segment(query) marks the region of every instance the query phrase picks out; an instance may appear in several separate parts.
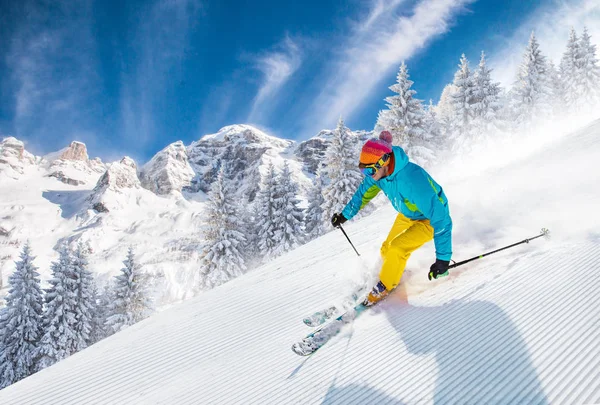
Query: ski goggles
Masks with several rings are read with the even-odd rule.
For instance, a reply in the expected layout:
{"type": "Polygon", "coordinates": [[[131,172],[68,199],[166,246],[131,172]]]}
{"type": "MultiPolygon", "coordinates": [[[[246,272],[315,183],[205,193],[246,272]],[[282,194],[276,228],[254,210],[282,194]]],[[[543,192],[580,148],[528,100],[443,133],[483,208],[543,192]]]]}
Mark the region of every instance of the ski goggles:
{"type": "Polygon", "coordinates": [[[372,164],[365,164],[361,163],[360,162],[359,167],[362,173],[367,176],[372,177],[377,173],[377,171],[387,163],[390,157],[390,154],[384,154],[378,161],[372,164]]]}

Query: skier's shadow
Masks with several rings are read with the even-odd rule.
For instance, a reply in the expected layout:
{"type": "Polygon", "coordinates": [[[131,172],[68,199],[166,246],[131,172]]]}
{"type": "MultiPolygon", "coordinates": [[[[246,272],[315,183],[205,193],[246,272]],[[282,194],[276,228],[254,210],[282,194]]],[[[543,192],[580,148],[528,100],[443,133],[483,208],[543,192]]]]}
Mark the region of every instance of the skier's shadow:
{"type": "Polygon", "coordinates": [[[503,310],[491,302],[479,301],[454,300],[442,306],[424,307],[410,305],[406,299],[406,293],[402,290],[392,296],[381,308],[411,354],[430,355],[435,354],[437,363],[437,373],[433,369],[431,375],[423,378],[436,378],[434,401],[435,405],[446,404],[508,404],[513,403],[548,404],[525,342],[514,324],[503,310]]]}

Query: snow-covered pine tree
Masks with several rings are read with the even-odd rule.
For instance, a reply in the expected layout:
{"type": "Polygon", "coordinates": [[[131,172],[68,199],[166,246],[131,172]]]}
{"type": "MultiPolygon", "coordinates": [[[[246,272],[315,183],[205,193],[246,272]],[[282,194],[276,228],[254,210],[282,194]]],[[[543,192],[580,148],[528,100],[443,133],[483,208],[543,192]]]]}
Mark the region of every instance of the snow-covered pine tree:
{"type": "Polygon", "coordinates": [[[95,308],[95,297],[94,292],[96,287],[94,278],[92,274],[88,269],[88,261],[87,257],[89,248],[80,241],[73,253],[71,266],[72,270],[72,275],[76,284],[76,307],[75,305],[76,323],[75,328],[77,335],[77,351],[83,350],[92,342],[91,335],[93,324],[93,319],[95,308]]]}
{"type": "Polygon", "coordinates": [[[412,160],[416,163],[421,165],[425,165],[434,159],[434,154],[431,147],[432,136],[425,130],[425,111],[422,104],[422,101],[414,97],[417,93],[411,86],[415,83],[409,79],[408,69],[404,61],[400,67],[396,83],[388,88],[398,95],[387,97],[385,100],[390,113],[381,113],[379,117],[380,123],[384,128],[389,130],[393,134],[394,143],[402,146],[412,160]]]}
{"type": "Polygon", "coordinates": [[[305,242],[304,228],[304,211],[299,206],[299,201],[297,197],[298,187],[292,178],[289,165],[286,161],[277,181],[275,195],[275,206],[274,217],[276,225],[279,231],[278,233],[280,237],[274,252],[276,256],[280,255],[294,249],[305,242]]]}
{"type": "Polygon", "coordinates": [[[379,110],[378,115],[376,122],[373,132],[376,134],[378,134],[385,130],[388,126],[392,119],[391,115],[391,111],[387,109],[383,110],[379,110]]]}
{"type": "Polygon", "coordinates": [[[580,47],[582,58],[581,63],[582,75],[582,84],[583,92],[581,98],[585,109],[594,110],[600,102],[600,68],[597,56],[596,55],[596,45],[591,43],[591,37],[588,32],[587,27],[584,27],[584,30],[580,40],[580,47]]]}
{"type": "Polygon", "coordinates": [[[92,318],[92,328],[90,334],[90,345],[94,344],[108,336],[108,332],[105,327],[106,321],[109,315],[109,308],[112,301],[112,292],[109,285],[107,283],[101,291],[96,287],[94,291],[94,301],[95,305],[92,318]]]}
{"type": "Polygon", "coordinates": [[[146,275],[142,273],[141,268],[136,259],[133,248],[129,247],[128,254],[126,260],[122,261],[124,265],[119,276],[115,276],[114,281],[113,301],[110,306],[110,311],[111,315],[106,319],[106,326],[111,333],[117,332],[125,328],[134,324],[147,317],[152,310],[152,305],[150,300],[147,295],[147,279],[146,275]]]}
{"type": "Polygon", "coordinates": [[[490,136],[498,130],[499,111],[502,106],[500,102],[500,93],[501,95],[500,83],[492,81],[491,74],[492,69],[488,68],[486,63],[485,54],[482,50],[479,66],[474,74],[473,102],[471,108],[473,119],[474,134],[480,138],[490,136]]]}
{"type": "Polygon", "coordinates": [[[440,100],[434,108],[435,115],[440,125],[440,130],[444,146],[443,150],[449,149],[452,145],[452,136],[454,132],[453,124],[454,110],[454,106],[452,102],[452,96],[458,89],[451,83],[445,86],[440,97],[440,100]]]}
{"type": "Polygon", "coordinates": [[[421,100],[415,98],[416,91],[411,87],[414,83],[409,77],[407,65],[403,62],[400,67],[397,77],[397,82],[388,88],[397,95],[386,97],[387,106],[390,113],[382,114],[383,126],[392,133],[395,144],[400,145],[406,150],[410,150],[411,141],[414,137],[419,136],[424,132],[423,127],[424,112],[421,100]]]}
{"type": "Polygon", "coordinates": [[[546,58],[541,52],[533,31],[523,57],[523,61],[519,69],[516,82],[513,87],[512,92],[512,109],[514,116],[514,120],[517,126],[526,130],[530,128],[532,122],[548,117],[552,111],[552,89],[549,83],[548,72],[548,66],[546,58]]]}
{"type": "Polygon", "coordinates": [[[582,54],[578,37],[574,28],[571,28],[568,42],[560,63],[560,70],[562,98],[564,101],[563,110],[566,106],[567,111],[575,111],[579,108],[581,95],[583,91],[582,84],[582,54]]]}
{"type": "Polygon", "coordinates": [[[34,258],[31,253],[29,242],[24,247],[20,257],[20,261],[16,262],[16,268],[9,278],[10,289],[6,298],[6,306],[0,312],[0,389],[12,384],[26,377],[35,372],[37,348],[43,332],[42,325],[43,300],[40,285],[39,273],[33,263],[34,258]]]}
{"type": "Polygon", "coordinates": [[[306,214],[305,225],[307,240],[311,240],[321,236],[325,232],[323,212],[322,206],[325,202],[323,196],[323,182],[320,168],[318,168],[312,186],[309,190],[308,195],[308,206],[306,214]]]}
{"type": "MultiPolygon", "coordinates": [[[[261,216],[261,210],[258,197],[260,190],[253,202],[247,206],[243,215],[243,231],[245,239],[242,250],[246,266],[249,270],[260,264],[262,260],[259,248],[259,234],[258,221],[261,216]]],[[[263,181],[259,181],[259,191],[261,182],[263,181]]]]}
{"type": "MultiPolygon", "coordinates": [[[[444,151],[447,145],[447,141],[443,135],[442,129],[442,125],[439,121],[435,106],[433,105],[433,101],[430,99],[429,105],[427,107],[425,111],[424,126],[425,131],[431,136],[431,140],[430,144],[432,149],[439,152],[444,151]]],[[[440,161],[439,160],[439,153],[436,153],[436,162],[440,161]]]]}
{"type": "MultiPolygon", "coordinates": [[[[345,206],[350,200],[362,180],[362,175],[359,171],[355,154],[355,142],[350,138],[349,130],[345,125],[343,120],[340,116],[336,130],[334,132],[332,140],[326,151],[324,161],[325,168],[329,182],[326,186],[323,193],[325,202],[322,205],[324,217],[329,219],[335,213],[341,212],[345,206]]],[[[330,229],[329,221],[326,220],[327,228],[330,229]]]]}
{"type": "Polygon", "coordinates": [[[263,258],[263,263],[274,257],[279,239],[278,228],[275,222],[274,215],[276,208],[275,202],[276,194],[276,184],[278,180],[275,170],[274,165],[270,163],[266,174],[263,179],[261,190],[258,195],[256,201],[260,211],[257,216],[258,244],[259,255],[263,258]]]}
{"type": "Polygon", "coordinates": [[[52,277],[49,281],[50,288],[46,289],[44,298],[46,304],[43,315],[43,334],[38,348],[37,359],[37,370],[40,370],[68,357],[78,351],[79,334],[76,329],[77,322],[76,309],[78,299],[77,294],[78,287],[72,269],[72,260],[70,251],[66,245],[62,245],[59,249],[59,259],[51,264],[52,277]]]}
{"type": "Polygon", "coordinates": [[[252,203],[254,201],[260,190],[261,178],[260,170],[259,169],[260,165],[256,164],[254,168],[250,172],[248,179],[246,181],[246,186],[247,188],[245,193],[248,203],[252,203]]]}
{"type": "Polygon", "coordinates": [[[201,267],[203,287],[210,289],[237,277],[247,270],[242,250],[245,240],[243,232],[243,224],[239,217],[239,214],[234,202],[233,192],[229,187],[224,175],[224,166],[221,166],[216,181],[212,184],[204,214],[204,244],[201,255],[201,267]]]}
{"type": "Polygon", "coordinates": [[[453,84],[455,91],[450,94],[450,98],[452,106],[451,127],[452,129],[451,138],[454,150],[468,149],[473,137],[473,122],[474,116],[473,105],[475,102],[475,89],[474,76],[469,67],[469,61],[463,53],[460,60],[459,68],[455,74],[453,84]]]}
{"type": "Polygon", "coordinates": [[[561,79],[560,74],[552,60],[549,60],[548,67],[548,73],[549,83],[552,90],[553,97],[552,98],[552,111],[555,116],[562,113],[564,109],[565,105],[565,97],[563,83],[561,79]]]}

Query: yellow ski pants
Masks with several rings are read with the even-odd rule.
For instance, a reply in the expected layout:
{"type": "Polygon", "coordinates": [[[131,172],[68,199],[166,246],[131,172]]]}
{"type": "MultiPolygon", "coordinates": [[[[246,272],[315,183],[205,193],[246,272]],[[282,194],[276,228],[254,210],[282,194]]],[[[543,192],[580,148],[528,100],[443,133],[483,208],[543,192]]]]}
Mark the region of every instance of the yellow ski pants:
{"type": "Polygon", "coordinates": [[[399,283],[403,274],[407,261],[413,251],[417,249],[427,242],[433,239],[434,231],[429,220],[413,220],[406,218],[403,214],[398,214],[386,240],[382,245],[381,252],[383,263],[380,273],[380,279],[388,291],[394,289],[399,283]]]}

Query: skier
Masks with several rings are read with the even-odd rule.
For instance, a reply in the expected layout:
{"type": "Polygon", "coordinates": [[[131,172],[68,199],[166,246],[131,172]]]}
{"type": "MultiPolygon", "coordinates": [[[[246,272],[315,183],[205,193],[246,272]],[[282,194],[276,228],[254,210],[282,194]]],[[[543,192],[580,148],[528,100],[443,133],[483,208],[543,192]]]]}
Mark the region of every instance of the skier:
{"type": "Polygon", "coordinates": [[[429,280],[447,276],[452,252],[451,244],[452,222],[449,212],[448,201],[442,189],[423,168],[411,162],[401,147],[392,145],[392,134],[388,131],[381,131],[379,138],[370,138],[361,149],[359,166],[365,177],[350,201],[341,212],[333,214],[331,222],[334,227],[338,227],[352,217],[382,190],[391,202],[394,208],[399,212],[387,238],[381,248],[383,263],[379,276],[380,280],[366,298],[363,304],[367,307],[373,305],[387,296],[399,283],[410,254],[433,238],[436,250],[436,261],[431,266],[428,276],[429,280]]]}

